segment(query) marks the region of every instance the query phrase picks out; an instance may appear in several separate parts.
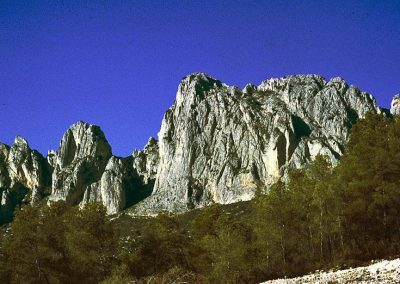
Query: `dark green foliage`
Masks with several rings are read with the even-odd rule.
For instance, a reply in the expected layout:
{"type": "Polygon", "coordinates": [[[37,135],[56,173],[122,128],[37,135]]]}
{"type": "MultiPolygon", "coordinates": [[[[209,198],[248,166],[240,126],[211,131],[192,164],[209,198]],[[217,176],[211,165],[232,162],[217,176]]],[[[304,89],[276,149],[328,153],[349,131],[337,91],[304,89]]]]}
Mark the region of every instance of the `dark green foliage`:
{"type": "Polygon", "coordinates": [[[162,213],[152,220],[152,222],[147,223],[134,234],[130,239],[126,241],[124,245],[127,249],[121,251],[120,259],[123,264],[127,265],[131,274],[137,277],[142,277],[165,272],[174,267],[179,267],[190,270],[191,269],[189,260],[193,251],[191,243],[187,234],[180,226],[174,217],[166,213],[162,213]]]}
{"type": "Polygon", "coordinates": [[[353,130],[351,138],[348,144],[347,151],[338,168],[338,175],[339,185],[343,190],[343,203],[346,205],[343,212],[346,239],[352,244],[347,247],[347,253],[359,259],[370,259],[399,253],[400,221],[398,217],[400,212],[400,119],[390,119],[380,115],[370,114],[361,123],[357,123],[353,130]]]}
{"type": "Polygon", "coordinates": [[[76,207],[71,209],[65,217],[73,222],[67,222],[67,227],[68,231],[65,234],[65,243],[68,249],[71,265],[73,272],[71,275],[74,282],[80,282],[82,278],[88,283],[97,283],[105,277],[110,274],[112,266],[115,256],[113,255],[117,246],[117,240],[112,227],[109,223],[106,217],[106,210],[103,205],[96,203],[89,203],[81,211],[76,207]]]}
{"type": "Polygon", "coordinates": [[[88,283],[96,283],[107,275],[112,264],[112,254],[115,249],[117,242],[114,237],[112,228],[106,219],[105,210],[102,205],[90,204],[81,210],[68,206],[63,202],[56,202],[48,206],[25,206],[17,212],[9,233],[4,237],[1,246],[1,252],[6,260],[6,267],[1,275],[9,275],[9,282],[16,283],[77,283],[81,281],[88,283]]]}
{"type": "MultiPolygon", "coordinates": [[[[375,258],[390,258],[400,254],[400,120],[369,113],[366,118],[358,122],[353,128],[345,154],[335,168],[325,157],[319,156],[305,169],[290,172],[288,183],[278,182],[270,187],[268,194],[261,194],[261,187],[255,200],[224,206],[213,206],[178,216],[163,213],[154,218],[134,218],[122,215],[111,222],[106,217],[105,208],[98,204],[91,204],[82,209],[68,207],[64,202],[54,203],[50,206],[26,206],[18,211],[9,231],[0,235],[0,283],[236,283],[256,283],[281,276],[293,276],[316,270],[346,265],[353,265],[375,258]]],[[[253,176],[258,177],[257,169],[252,169],[253,176]]]]}
{"type": "Polygon", "coordinates": [[[213,206],[204,210],[193,220],[191,232],[193,236],[199,254],[197,258],[201,260],[197,265],[197,269],[209,276],[211,282],[215,283],[223,280],[228,283],[235,283],[250,282],[256,275],[254,259],[255,248],[253,244],[255,240],[255,236],[250,224],[246,224],[241,220],[224,213],[220,206],[213,206]]]}
{"type": "Polygon", "coordinates": [[[258,238],[259,259],[264,263],[266,277],[301,274],[312,270],[331,267],[347,263],[351,265],[375,258],[394,257],[400,253],[400,221],[398,217],[400,213],[400,120],[374,114],[368,114],[365,119],[360,121],[354,126],[345,154],[336,168],[332,167],[326,159],[320,156],[306,169],[293,171],[289,178],[289,183],[285,185],[279,182],[272,187],[269,194],[257,198],[253,201],[255,218],[254,229],[258,238]]]}

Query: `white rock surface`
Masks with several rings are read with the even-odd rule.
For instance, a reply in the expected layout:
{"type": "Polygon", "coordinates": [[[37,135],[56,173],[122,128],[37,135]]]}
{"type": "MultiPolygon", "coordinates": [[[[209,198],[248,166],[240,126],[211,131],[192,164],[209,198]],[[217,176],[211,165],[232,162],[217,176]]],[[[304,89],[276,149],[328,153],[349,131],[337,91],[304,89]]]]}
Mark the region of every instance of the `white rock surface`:
{"type": "Polygon", "coordinates": [[[303,167],[318,154],[328,155],[333,162],[341,155],[351,127],[358,117],[362,117],[369,111],[382,112],[372,96],[346,84],[341,78],[334,78],[328,81],[317,75],[300,75],[264,81],[258,87],[248,84],[243,91],[235,87],[228,86],[202,73],[185,76],[179,87],[175,103],[165,114],[159,134],[159,161],[153,195],[136,206],[138,212],[147,212],[163,210],[182,211],[215,203],[229,203],[252,198],[257,189],[267,190],[269,186],[281,177],[285,177],[290,169],[303,167]]]}
{"type": "Polygon", "coordinates": [[[110,146],[105,138],[104,134],[98,126],[92,125],[82,122],[78,122],[69,128],[62,138],[58,152],[50,152],[51,156],[48,157],[49,162],[53,165],[54,169],[52,177],[52,190],[50,200],[54,201],[59,200],[63,200],[72,205],[79,204],[82,200],[86,187],[95,182],[99,181],[103,173],[109,159],[112,155],[110,146]]]}
{"type": "Polygon", "coordinates": [[[143,150],[138,150],[134,151],[132,155],[133,159],[133,166],[139,175],[143,177],[144,183],[149,183],[156,178],[157,171],[159,160],[159,153],[158,142],[155,138],[151,137],[148,141],[143,150]]]}
{"type": "Polygon", "coordinates": [[[390,111],[392,115],[399,115],[400,113],[400,94],[398,94],[394,96],[391,103],[391,107],[390,111]]]}
{"type": "Polygon", "coordinates": [[[46,160],[40,153],[30,148],[27,142],[24,138],[17,136],[14,141],[11,147],[0,143],[0,224],[9,221],[16,205],[23,203],[28,203],[32,204],[39,201],[49,193],[51,169],[46,160]]]}
{"type": "Polygon", "coordinates": [[[286,279],[280,279],[263,282],[263,284],[301,284],[310,283],[321,284],[336,283],[340,284],[345,283],[366,283],[364,284],[380,283],[385,284],[400,283],[400,259],[393,260],[385,260],[377,262],[368,266],[335,271],[336,272],[319,272],[301,277],[286,279]]]}
{"type": "Polygon", "coordinates": [[[131,159],[125,159],[117,158],[113,156],[109,160],[100,180],[88,186],[84,194],[82,205],[92,201],[102,202],[107,209],[107,214],[114,214],[119,212],[125,208],[126,202],[126,192],[125,183],[132,175],[132,163],[131,159]]]}
{"type": "Polygon", "coordinates": [[[156,139],[150,139],[148,144],[143,151],[139,151],[131,157],[123,158],[112,156],[111,148],[106,139],[104,134],[99,127],[82,122],[78,122],[70,127],[64,135],[58,151],[48,151],[48,161],[54,168],[52,179],[52,193],[50,197],[50,201],[63,200],[72,205],[78,204],[82,206],[89,202],[101,202],[107,209],[107,214],[115,214],[146,197],[151,193],[158,162],[158,145],[156,139]]]}

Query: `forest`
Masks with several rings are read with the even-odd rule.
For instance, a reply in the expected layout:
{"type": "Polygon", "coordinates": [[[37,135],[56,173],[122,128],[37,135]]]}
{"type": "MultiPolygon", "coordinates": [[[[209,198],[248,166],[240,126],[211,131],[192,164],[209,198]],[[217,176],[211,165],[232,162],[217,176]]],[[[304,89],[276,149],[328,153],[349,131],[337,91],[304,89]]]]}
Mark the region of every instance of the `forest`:
{"type": "Polygon", "coordinates": [[[335,167],[323,156],[318,156],[307,168],[291,171],[287,183],[278,180],[266,193],[261,189],[252,201],[228,205],[215,205],[181,215],[162,213],[152,218],[122,216],[110,219],[102,205],[93,203],[81,208],[68,206],[62,202],[56,202],[49,205],[25,206],[18,209],[13,222],[3,229],[0,239],[0,283],[172,283],[256,283],[279,277],[291,277],[322,269],[340,268],[362,264],[373,259],[392,258],[398,256],[400,249],[400,119],[371,113],[354,125],[343,155],[335,167]]]}

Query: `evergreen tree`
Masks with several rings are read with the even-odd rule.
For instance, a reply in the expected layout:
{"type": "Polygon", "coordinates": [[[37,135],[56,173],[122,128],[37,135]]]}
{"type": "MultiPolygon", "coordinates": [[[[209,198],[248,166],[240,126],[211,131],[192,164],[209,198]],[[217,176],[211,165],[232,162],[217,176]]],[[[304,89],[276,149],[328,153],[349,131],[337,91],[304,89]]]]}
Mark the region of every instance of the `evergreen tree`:
{"type": "Polygon", "coordinates": [[[387,245],[398,240],[399,225],[398,216],[400,208],[400,163],[398,159],[400,155],[400,123],[382,115],[369,113],[364,120],[359,121],[354,127],[343,158],[338,169],[339,179],[344,190],[345,216],[345,228],[347,253],[358,259],[364,260],[390,254],[394,255],[399,250],[394,245],[387,245]]]}
{"type": "Polygon", "coordinates": [[[117,243],[105,214],[105,210],[102,205],[92,204],[82,209],[68,207],[65,202],[58,201],[50,205],[26,206],[17,211],[9,233],[6,234],[2,249],[6,263],[6,271],[10,278],[10,282],[15,283],[77,283],[81,281],[88,283],[96,283],[107,275],[113,263],[111,257],[117,243]]]}

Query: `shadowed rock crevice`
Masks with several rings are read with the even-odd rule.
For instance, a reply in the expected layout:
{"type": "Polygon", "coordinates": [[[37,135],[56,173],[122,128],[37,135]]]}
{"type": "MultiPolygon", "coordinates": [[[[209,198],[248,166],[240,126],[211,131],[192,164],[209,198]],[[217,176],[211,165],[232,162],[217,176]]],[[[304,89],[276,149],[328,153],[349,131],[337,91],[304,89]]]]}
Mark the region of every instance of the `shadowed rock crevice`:
{"type": "Polygon", "coordinates": [[[295,133],[295,142],[297,145],[300,141],[302,137],[309,137],[311,134],[311,129],[309,125],[302,120],[299,116],[293,115],[292,114],[291,118],[293,126],[295,133]]]}

